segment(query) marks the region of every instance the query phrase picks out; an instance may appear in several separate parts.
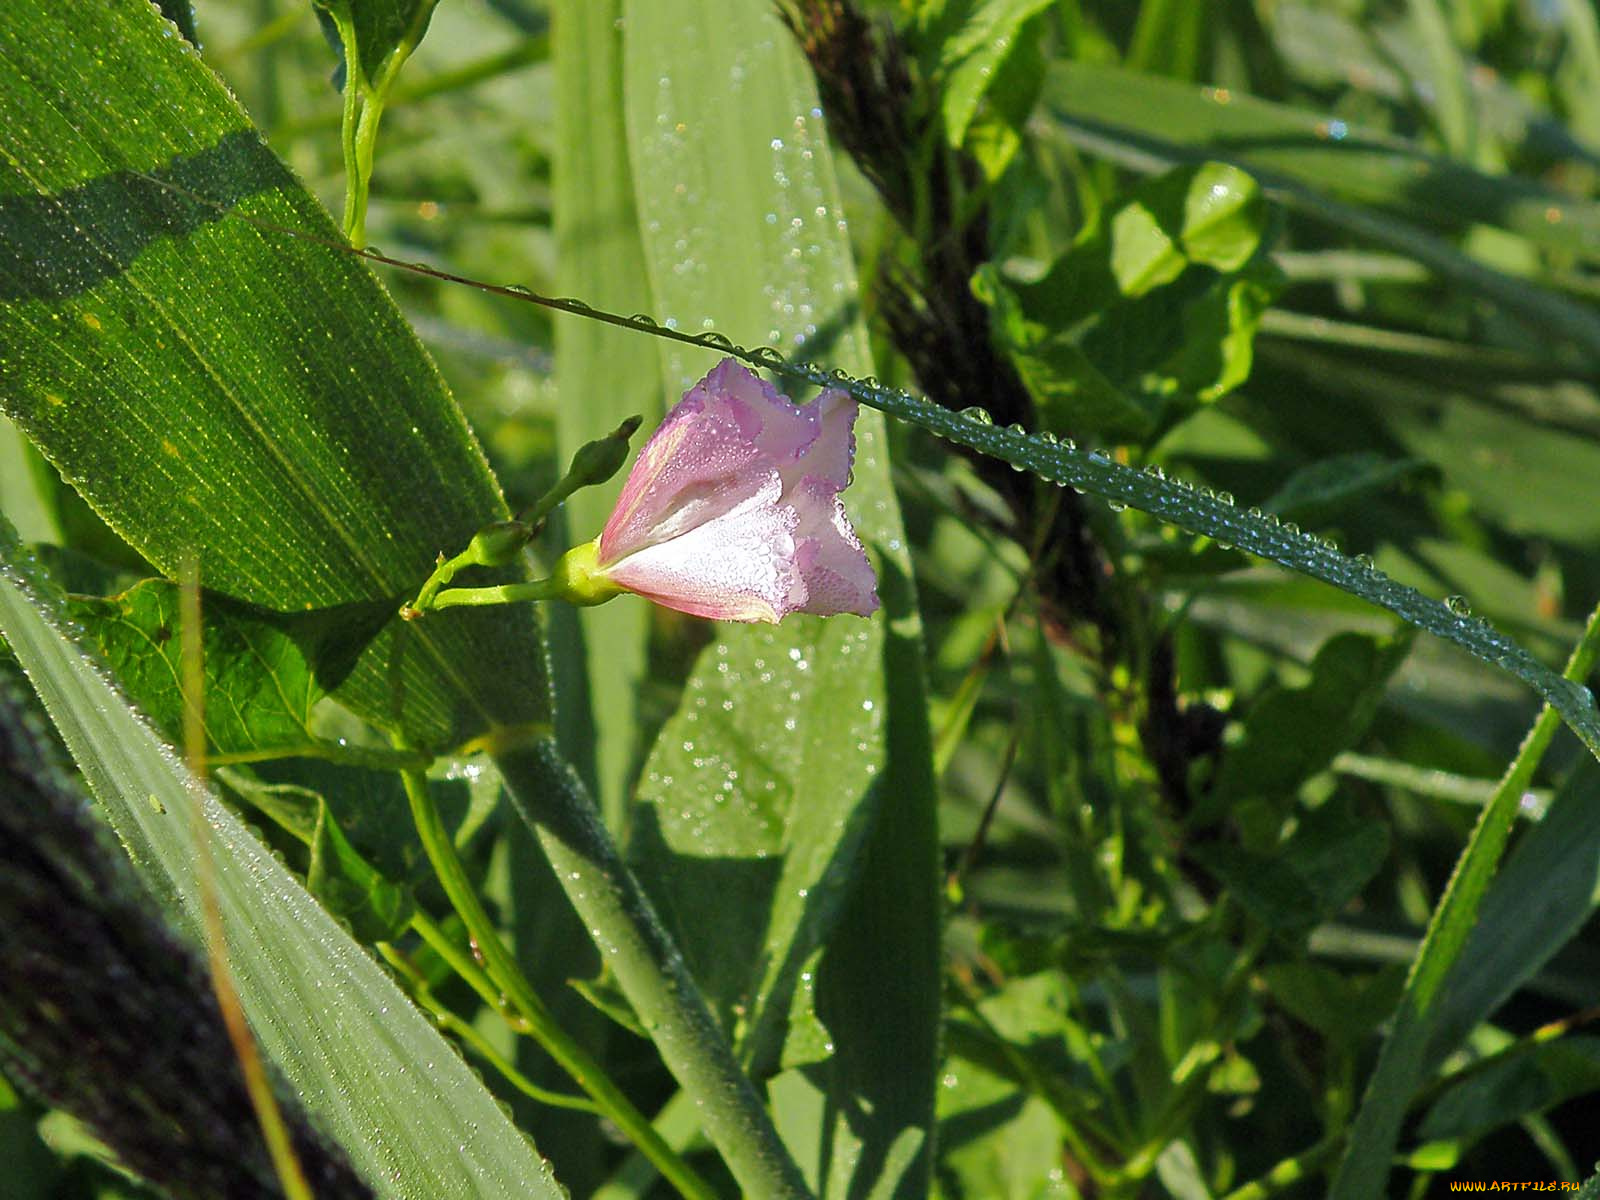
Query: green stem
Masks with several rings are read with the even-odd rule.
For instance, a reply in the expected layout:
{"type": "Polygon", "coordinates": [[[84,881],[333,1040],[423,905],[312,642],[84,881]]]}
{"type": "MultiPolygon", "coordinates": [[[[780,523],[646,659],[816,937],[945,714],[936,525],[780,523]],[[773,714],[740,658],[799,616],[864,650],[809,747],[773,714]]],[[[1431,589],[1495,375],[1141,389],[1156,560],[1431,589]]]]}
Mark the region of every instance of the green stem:
{"type": "Polygon", "coordinates": [[[359,249],[363,247],[366,200],[366,182],[359,172],[357,148],[357,132],[362,110],[361,102],[364,88],[357,38],[352,17],[347,7],[339,6],[329,10],[340,39],[345,65],[345,76],[341,117],[341,143],[346,180],[346,188],[343,225],[349,243],[359,249]]]}
{"type": "Polygon", "coordinates": [[[551,599],[560,594],[560,589],[554,580],[546,580],[472,588],[454,588],[438,592],[427,605],[428,610],[458,606],[482,606],[551,599]]]}
{"type": "Polygon", "coordinates": [[[597,1114],[602,1113],[598,1102],[546,1089],[535,1083],[492,1047],[485,1037],[473,1026],[440,1005],[434,1012],[435,1018],[441,1029],[451,1033],[469,1047],[522,1093],[537,1102],[548,1106],[597,1114]]]}
{"type": "Polygon", "coordinates": [[[440,1028],[450,1033],[492,1066],[518,1090],[538,1102],[554,1107],[596,1113],[600,1110],[592,1101],[543,1088],[532,1081],[494,1048],[479,1031],[438,1000],[426,978],[400,950],[389,943],[379,943],[377,948],[384,958],[409,984],[412,999],[432,1015],[440,1028]]]}
{"type": "Polygon", "coordinates": [[[382,114],[382,100],[369,92],[363,97],[346,160],[347,171],[354,169],[348,177],[346,204],[346,234],[352,245],[363,248],[367,242],[366,223],[371,175],[375,158],[376,137],[382,114]]]}
{"type": "Polygon", "coordinates": [[[531,1035],[595,1102],[598,1108],[630,1138],[682,1195],[697,1200],[715,1200],[716,1191],[660,1138],[646,1117],[621,1092],[592,1057],[558,1025],[498,935],[469,880],[422,773],[408,769],[401,774],[421,844],[448,897],[462,919],[484,959],[490,976],[505,992],[514,1007],[526,1019],[531,1035]]]}
{"type": "Polygon", "coordinates": [[[1319,1170],[1343,1144],[1343,1135],[1332,1135],[1298,1155],[1281,1161],[1257,1179],[1228,1193],[1222,1200],[1263,1200],[1284,1189],[1304,1181],[1315,1171],[1319,1170]]]}
{"type": "Polygon", "coordinates": [[[634,876],[626,867],[582,785],[548,736],[536,745],[504,750],[495,760],[515,806],[539,838],[554,871],[672,1074],[696,1105],[705,1133],[722,1155],[745,1194],[769,1200],[795,1200],[811,1196],[801,1172],[778,1135],[754,1085],[738,1063],[681,956],[634,876]]]}
{"type": "Polygon", "coordinates": [[[378,132],[385,105],[398,74],[420,40],[438,0],[428,0],[415,10],[405,35],[388,54],[374,78],[369,79],[362,66],[359,41],[349,4],[339,5],[330,11],[340,38],[346,72],[343,108],[341,118],[344,161],[347,181],[344,226],[350,244],[359,249],[366,245],[366,220],[370,182],[378,132]]]}
{"type": "Polygon", "coordinates": [[[440,591],[458,572],[477,563],[470,547],[452,558],[446,559],[441,554],[439,562],[424,584],[415,600],[410,607],[417,612],[424,612],[433,607],[435,599],[440,591]]]}

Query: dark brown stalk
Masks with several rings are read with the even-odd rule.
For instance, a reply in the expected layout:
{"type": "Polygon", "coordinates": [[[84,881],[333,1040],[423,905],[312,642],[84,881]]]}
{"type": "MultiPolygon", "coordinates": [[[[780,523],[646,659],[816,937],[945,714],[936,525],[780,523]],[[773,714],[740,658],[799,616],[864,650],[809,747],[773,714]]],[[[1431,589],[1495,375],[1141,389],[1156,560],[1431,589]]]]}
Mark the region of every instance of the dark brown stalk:
{"type": "MultiPolygon", "coordinates": [[[[957,204],[977,191],[980,173],[968,157],[950,150],[893,29],[870,21],[848,0],[780,0],[778,9],[812,64],[832,137],[848,151],[906,237],[883,257],[874,287],[878,313],[929,398],[950,408],[985,407],[997,423],[1037,428],[1032,400],[1020,378],[989,337],[989,312],[970,290],[971,275],[989,258],[987,210],[980,204],[957,204]]],[[[1043,523],[1050,564],[1037,577],[1047,627],[1091,627],[1098,655],[1103,668],[1125,662],[1145,678],[1144,711],[1137,724],[1166,799],[1180,812],[1187,808],[1188,761],[1204,751],[1177,702],[1171,647],[1140,648],[1140,638],[1124,627],[1146,608],[1139,599],[1113,596],[1112,564],[1086,520],[1082,500],[1069,492],[1052,504],[1034,479],[976,453],[971,458],[983,478],[1006,500],[1026,543],[1043,523]]]]}

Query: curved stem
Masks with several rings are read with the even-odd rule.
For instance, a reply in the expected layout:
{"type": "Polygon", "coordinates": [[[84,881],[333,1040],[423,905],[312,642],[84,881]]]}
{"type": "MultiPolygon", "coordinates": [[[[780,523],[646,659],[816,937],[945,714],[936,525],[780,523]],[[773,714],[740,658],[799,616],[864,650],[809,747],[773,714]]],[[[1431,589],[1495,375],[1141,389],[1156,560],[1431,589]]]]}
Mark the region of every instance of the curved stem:
{"type": "Polygon", "coordinates": [[[705,1132],[722,1155],[745,1194],[769,1200],[806,1200],[812,1195],[799,1168],[779,1136],[754,1085],[739,1064],[681,956],[633,873],[627,868],[580,782],[548,736],[535,746],[509,749],[494,759],[516,807],[538,837],[555,873],[672,1074],[695,1104],[705,1132]]]}
{"type": "Polygon", "coordinates": [[[547,579],[528,582],[471,588],[452,588],[438,592],[427,605],[428,610],[458,606],[472,606],[493,605],[550,599],[560,594],[560,588],[556,581],[547,579]]]}
{"type": "Polygon", "coordinates": [[[450,1033],[493,1067],[503,1077],[525,1095],[544,1105],[597,1114],[600,1108],[591,1100],[546,1089],[535,1083],[498,1052],[474,1026],[464,1020],[438,999],[426,978],[401,950],[388,943],[379,943],[377,948],[386,961],[408,982],[412,999],[432,1015],[440,1028],[450,1033]]]}
{"type": "Polygon", "coordinates": [[[622,1130],[681,1194],[694,1200],[715,1200],[716,1191],[659,1137],[647,1118],[625,1096],[588,1052],[558,1025],[498,935],[472,886],[427,785],[426,778],[416,770],[405,770],[401,775],[421,844],[446,893],[482,953],[490,975],[528,1024],[531,1035],[594,1101],[599,1110],[622,1130]]]}
{"type": "Polygon", "coordinates": [[[357,146],[357,132],[362,113],[361,101],[363,93],[358,43],[352,17],[347,8],[335,6],[328,9],[340,38],[345,67],[341,121],[341,143],[346,180],[346,187],[343,227],[350,244],[358,249],[363,248],[366,199],[366,182],[359,169],[357,146]]]}
{"type": "Polygon", "coordinates": [[[1222,1200],[1264,1200],[1289,1187],[1303,1183],[1326,1163],[1343,1146],[1344,1134],[1338,1133],[1329,1136],[1299,1154],[1281,1161],[1260,1177],[1228,1193],[1222,1200]]]}

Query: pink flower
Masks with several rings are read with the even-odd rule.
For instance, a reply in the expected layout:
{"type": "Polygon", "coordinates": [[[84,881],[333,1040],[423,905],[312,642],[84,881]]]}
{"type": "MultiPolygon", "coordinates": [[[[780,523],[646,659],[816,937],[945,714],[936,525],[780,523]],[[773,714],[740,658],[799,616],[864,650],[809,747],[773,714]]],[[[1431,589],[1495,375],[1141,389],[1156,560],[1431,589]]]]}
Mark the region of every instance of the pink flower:
{"type": "Polygon", "coordinates": [[[727,620],[776,622],[792,612],[870,614],[877,609],[876,578],[838,496],[850,481],[857,404],[846,392],[830,388],[808,405],[796,405],[731,358],[719,364],[674,407],[640,453],[607,524],[580,571],[601,588],[632,591],[665,606],[698,616],[727,620]]]}

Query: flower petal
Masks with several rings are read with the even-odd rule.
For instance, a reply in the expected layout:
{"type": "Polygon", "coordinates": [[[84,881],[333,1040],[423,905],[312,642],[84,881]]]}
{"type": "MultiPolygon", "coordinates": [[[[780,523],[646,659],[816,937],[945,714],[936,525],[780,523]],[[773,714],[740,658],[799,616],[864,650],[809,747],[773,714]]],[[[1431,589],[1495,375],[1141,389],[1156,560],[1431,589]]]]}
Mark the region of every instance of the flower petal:
{"type": "Polygon", "coordinates": [[[670,608],[710,619],[775,622],[807,601],[809,591],[796,563],[795,533],[800,518],[793,506],[783,502],[781,480],[776,469],[769,469],[760,489],[721,513],[668,540],[657,541],[602,568],[606,577],[620,586],[670,608]]]}
{"type": "Polygon", "coordinates": [[[594,570],[610,582],[670,607],[701,616],[742,621],[776,621],[792,611],[871,614],[878,606],[875,576],[837,495],[849,482],[854,453],[855,400],[840,389],[826,389],[814,403],[798,407],[749,370],[729,358],[688,391],[642,450],[596,548],[594,570]]]}
{"type": "Polygon", "coordinates": [[[724,359],[686,396],[703,395],[710,411],[726,414],[739,422],[760,453],[769,458],[783,470],[803,456],[817,439],[820,429],[820,413],[812,405],[797,406],[768,383],[733,359],[724,359]]]}
{"type": "Polygon", "coordinates": [[[819,428],[816,438],[806,447],[793,466],[779,468],[784,474],[786,486],[794,486],[804,479],[826,480],[835,492],[843,490],[849,483],[855,450],[854,426],[859,410],[854,398],[840,389],[828,389],[800,410],[811,413],[819,428]]]}
{"type": "Polygon", "coordinates": [[[844,505],[827,481],[808,480],[801,490],[788,496],[799,512],[799,523],[796,532],[796,564],[805,588],[805,599],[792,605],[792,610],[822,615],[852,613],[867,617],[879,608],[875,573],[848,519],[844,505]]]}
{"type": "Polygon", "coordinates": [[[692,391],[673,409],[640,453],[600,538],[599,563],[603,566],[673,537],[738,505],[763,488],[771,469],[734,413],[708,410],[707,398],[692,391]]]}

